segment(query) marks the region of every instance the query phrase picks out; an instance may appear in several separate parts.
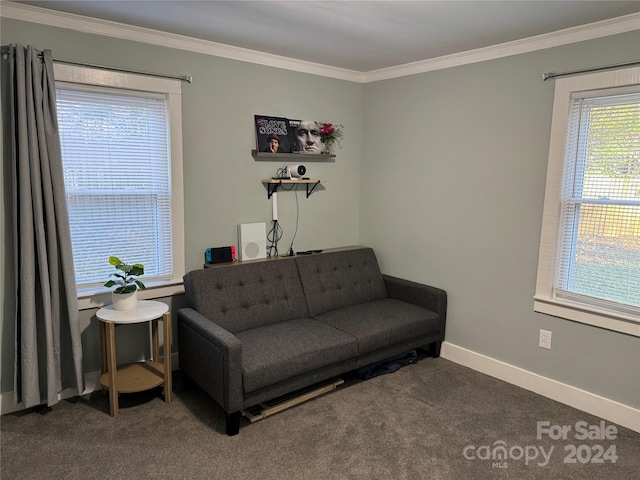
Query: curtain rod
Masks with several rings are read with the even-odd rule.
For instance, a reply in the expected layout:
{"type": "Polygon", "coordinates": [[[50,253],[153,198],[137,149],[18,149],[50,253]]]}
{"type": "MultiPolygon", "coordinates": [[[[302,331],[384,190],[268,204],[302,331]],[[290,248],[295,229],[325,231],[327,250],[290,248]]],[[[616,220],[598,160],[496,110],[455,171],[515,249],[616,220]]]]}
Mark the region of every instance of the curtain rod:
{"type": "Polygon", "coordinates": [[[68,61],[53,59],[53,62],[56,63],[77,66],[81,66],[100,69],[117,72],[126,73],[130,73],[148,76],[179,80],[192,83],[193,77],[189,75],[172,75],[149,72],[128,69],[85,63],[68,61]]]}
{"type": "Polygon", "coordinates": [[[544,81],[555,78],[560,77],[593,72],[611,69],[627,67],[631,66],[640,65],[640,61],[631,62],[611,65],[584,69],[572,71],[556,73],[555,72],[543,73],[542,76],[542,80],[544,81]]]}
{"type": "MultiPolygon", "coordinates": [[[[178,80],[192,83],[193,77],[189,75],[172,75],[156,73],[126,69],[80,62],[66,61],[53,58],[53,62],[55,63],[101,69],[109,71],[124,73],[129,73],[148,76],[178,80]]],[[[7,58],[9,51],[9,46],[2,46],[1,52],[4,59],[7,58]]]]}

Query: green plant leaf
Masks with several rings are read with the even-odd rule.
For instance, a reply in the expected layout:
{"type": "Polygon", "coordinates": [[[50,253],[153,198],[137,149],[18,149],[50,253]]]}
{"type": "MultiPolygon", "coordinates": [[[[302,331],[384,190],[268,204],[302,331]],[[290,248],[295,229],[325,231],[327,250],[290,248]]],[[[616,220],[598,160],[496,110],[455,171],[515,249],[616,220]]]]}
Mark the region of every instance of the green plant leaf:
{"type": "Polygon", "coordinates": [[[139,276],[144,274],[144,266],[140,264],[134,264],[131,268],[129,272],[128,271],[129,275],[139,276]]]}
{"type": "Polygon", "coordinates": [[[124,264],[120,264],[116,266],[117,269],[129,274],[133,268],[133,266],[128,265],[124,264]]]}
{"type": "Polygon", "coordinates": [[[112,266],[117,266],[123,263],[118,257],[114,256],[110,256],[108,260],[109,264],[114,265],[112,266]]]}
{"type": "Polygon", "coordinates": [[[117,285],[116,281],[110,280],[103,285],[106,287],[111,287],[117,285]]]}
{"type": "Polygon", "coordinates": [[[144,290],[142,289],[146,289],[146,287],[141,281],[137,280],[135,280],[135,284],[137,285],[139,289],[144,290]]]}

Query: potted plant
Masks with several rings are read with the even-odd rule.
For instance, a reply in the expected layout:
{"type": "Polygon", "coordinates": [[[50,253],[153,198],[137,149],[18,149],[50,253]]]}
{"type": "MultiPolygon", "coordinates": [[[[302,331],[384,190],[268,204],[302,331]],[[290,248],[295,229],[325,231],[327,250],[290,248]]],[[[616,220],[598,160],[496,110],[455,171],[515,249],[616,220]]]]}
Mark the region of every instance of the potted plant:
{"type": "Polygon", "coordinates": [[[116,279],[111,279],[104,284],[105,287],[109,287],[117,286],[112,293],[112,302],[116,310],[130,310],[136,307],[137,301],[137,291],[146,288],[144,284],[139,280],[136,277],[144,274],[144,266],[140,264],[127,265],[115,256],[110,256],[108,260],[110,264],[116,268],[117,272],[110,274],[116,279]]]}

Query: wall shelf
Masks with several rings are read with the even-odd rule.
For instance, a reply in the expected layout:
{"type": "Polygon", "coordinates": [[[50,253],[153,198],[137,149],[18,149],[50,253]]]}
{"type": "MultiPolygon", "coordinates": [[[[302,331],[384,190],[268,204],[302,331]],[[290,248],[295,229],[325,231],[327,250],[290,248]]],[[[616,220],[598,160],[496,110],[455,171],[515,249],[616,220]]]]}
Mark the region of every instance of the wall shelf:
{"type": "Polygon", "coordinates": [[[279,188],[283,185],[295,185],[302,184],[306,185],[307,199],[319,184],[325,183],[325,180],[309,179],[302,180],[280,179],[263,179],[262,182],[267,187],[268,199],[270,199],[273,193],[276,193],[279,188]]]}
{"type": "Polygon", "coordinates": [[[337,157],[335,154],[318,154],[296,153],[281,153],[259,152],[254,149],[251,152],[253,157],[263,159],[263,160],[270,159],[276,160],[277,159],[294,159],[302,161],[303,159],[308,161],[311,160],[329,159],[337,157]]]}

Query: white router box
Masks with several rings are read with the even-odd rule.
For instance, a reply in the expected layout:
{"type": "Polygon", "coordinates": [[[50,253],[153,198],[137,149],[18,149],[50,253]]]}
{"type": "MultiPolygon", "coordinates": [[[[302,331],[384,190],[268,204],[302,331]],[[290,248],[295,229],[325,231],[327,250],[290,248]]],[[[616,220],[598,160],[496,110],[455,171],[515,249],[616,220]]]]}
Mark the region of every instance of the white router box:
{"type": "Polygon", "coordinates": [[[263,222],[259,223],[252,223],[238,224],[238,239],[240,260],[250,260],[266,258],[266,224],[263,222]]]}

